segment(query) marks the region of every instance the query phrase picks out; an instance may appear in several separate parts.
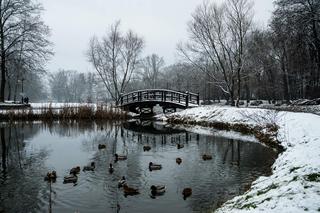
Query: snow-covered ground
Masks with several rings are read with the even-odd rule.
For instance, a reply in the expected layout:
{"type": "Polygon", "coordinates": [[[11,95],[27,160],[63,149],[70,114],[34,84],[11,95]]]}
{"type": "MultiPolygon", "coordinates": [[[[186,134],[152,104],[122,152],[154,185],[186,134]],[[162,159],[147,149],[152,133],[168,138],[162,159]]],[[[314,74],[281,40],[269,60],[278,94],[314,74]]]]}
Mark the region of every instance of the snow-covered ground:
{"type": "Polygon", "coordinates": [[[274,173],[269,177],[260,177],[253,183],[251,189],[243,195],[238,196],[224,204],[217,212],[304,212],[302,211],[316,212],[320,212],[320,116],[313,114],[306,113],[280,112],[272,110],[252,108],[241,108],[207,106],[190,109],[169,115],[168,117],[197,121],[236,123],[240,123],[255,126],[263,126],[269,123],[276,124],[280,127],[277,135],[277,139],[285,149],[279,156],[272,167],[274,173]]]}
{"type": "Polygon", "coordinates": [[[48,108],[50,107],[54,109],[55,108],[72,107],[79,107],[83,106],[96,107],[96,104],[92,103],[57,103],[46,102],[42,103],[30,103],[31,107],[36,109],[39,108],[48,108]]]}

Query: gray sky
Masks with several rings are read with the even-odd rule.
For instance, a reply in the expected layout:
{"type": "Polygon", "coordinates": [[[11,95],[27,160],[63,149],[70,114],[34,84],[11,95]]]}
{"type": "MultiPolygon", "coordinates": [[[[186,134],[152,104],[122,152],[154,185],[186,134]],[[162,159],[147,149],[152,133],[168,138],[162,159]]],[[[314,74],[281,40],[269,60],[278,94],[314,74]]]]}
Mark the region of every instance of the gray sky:
{"type": "MultiPolygon", "coordinates": [[[[202,0],[42,0],[45,11],[43,15],[44,22],[51,28],[51,40],[54,44],[54,50],[55,54],[48,66],[49,71],[57,71],[59,68],[76,70],[81,72],[92,71],[92,67],[87,61],[85,54],[90,39],[93,35],[102,36],[107,30],[109,26],[117,20],[121,20],[121,29],[124,31],[131,29],[144,38],[146,44],[143,55],[155,53],[163,57],[167,65],[175,62],[176,58],[176,46],[178,42],[187,38],[187,23],[191,18],[191,14],[198,5],[202,3],[202,0]]],[[[273,7],[272,0],[254,0],[255,20],[260,26],[266,26],[271,14],[273,7]]],[[[212,0],[210,1],[220,2],[224,0],[212,0]]]]}

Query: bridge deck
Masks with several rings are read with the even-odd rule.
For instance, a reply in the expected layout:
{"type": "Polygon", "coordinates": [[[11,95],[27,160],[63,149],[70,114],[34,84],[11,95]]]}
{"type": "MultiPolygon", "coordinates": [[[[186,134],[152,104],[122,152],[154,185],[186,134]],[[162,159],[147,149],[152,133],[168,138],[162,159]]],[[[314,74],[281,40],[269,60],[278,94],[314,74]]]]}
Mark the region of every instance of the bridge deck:
{"type": "Polygon", "coordinates": [[[199,94],[192,93],[188,92],[181,92],[172,90],[160,89],[148,89],[146,90],[140,90],[128,93],[121,96],[120,106],[126,108],[124,107],[132,106],[141,107],[145,105],[150,105],[150,106],[158,104],[163,107],[186,108],[194,107],[199,106],[199,94]]]}

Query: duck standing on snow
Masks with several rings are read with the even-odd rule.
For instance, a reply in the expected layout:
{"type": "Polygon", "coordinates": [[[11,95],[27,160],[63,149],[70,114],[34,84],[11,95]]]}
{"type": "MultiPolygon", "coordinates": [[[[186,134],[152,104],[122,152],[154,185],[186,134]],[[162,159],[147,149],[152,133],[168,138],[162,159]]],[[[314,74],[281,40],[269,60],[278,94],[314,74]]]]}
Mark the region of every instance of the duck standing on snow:
{"type": "Polygon", "coordinates": [[[115,162],[122,160],[126,160],[127,158],[128,157],[124,155],[120,155],[116,154],[114,155],[115,159],[115,162]]]}
{"type": "Polygon", "coordinates": [[[149,164],[149,169],[150,171],[154,170],[158,170],[162,169],[162,165],[160,164],[155,164],[151,162],[149,164]]]}
{"type": "Polygon", "coordinates": [[[166,189],[165,185],[153,185],[150,187],[151,193],[153,196],[162,195],[165,193],[166,189]]]}
{"type": "Polygon", "coordinates": [[[124,175],[118,182],[118,188],[120,188],[124,186],[125,184],[126,186],[126,179],[124,175]]]}
{"type": "Polygon", "coordinates": [[[91,162],[91,164],[83,167],[83,171],[94,171],[95,169],[95,162],[91,162]]]}

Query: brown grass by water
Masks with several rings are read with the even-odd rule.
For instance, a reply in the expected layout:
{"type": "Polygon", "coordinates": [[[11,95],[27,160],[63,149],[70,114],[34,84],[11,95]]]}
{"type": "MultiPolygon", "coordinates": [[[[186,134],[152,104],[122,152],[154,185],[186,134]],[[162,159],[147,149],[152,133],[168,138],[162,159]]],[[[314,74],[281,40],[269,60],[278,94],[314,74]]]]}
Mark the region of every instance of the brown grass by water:
{"type": "Polygon", "coordinates": [[[60,108],[54,108],[49,105],[48,107],[22,109],[3,110],[0,114],[0,120],[5,121],[34,121],[38,120],[41,121],[64,120],[124,120],[129,117],[127,113],[119,108],[114,107],[105,105],[99,105],[95,108],[91,106],[86,106],[72,107],[67,105],[60,108]]]}

